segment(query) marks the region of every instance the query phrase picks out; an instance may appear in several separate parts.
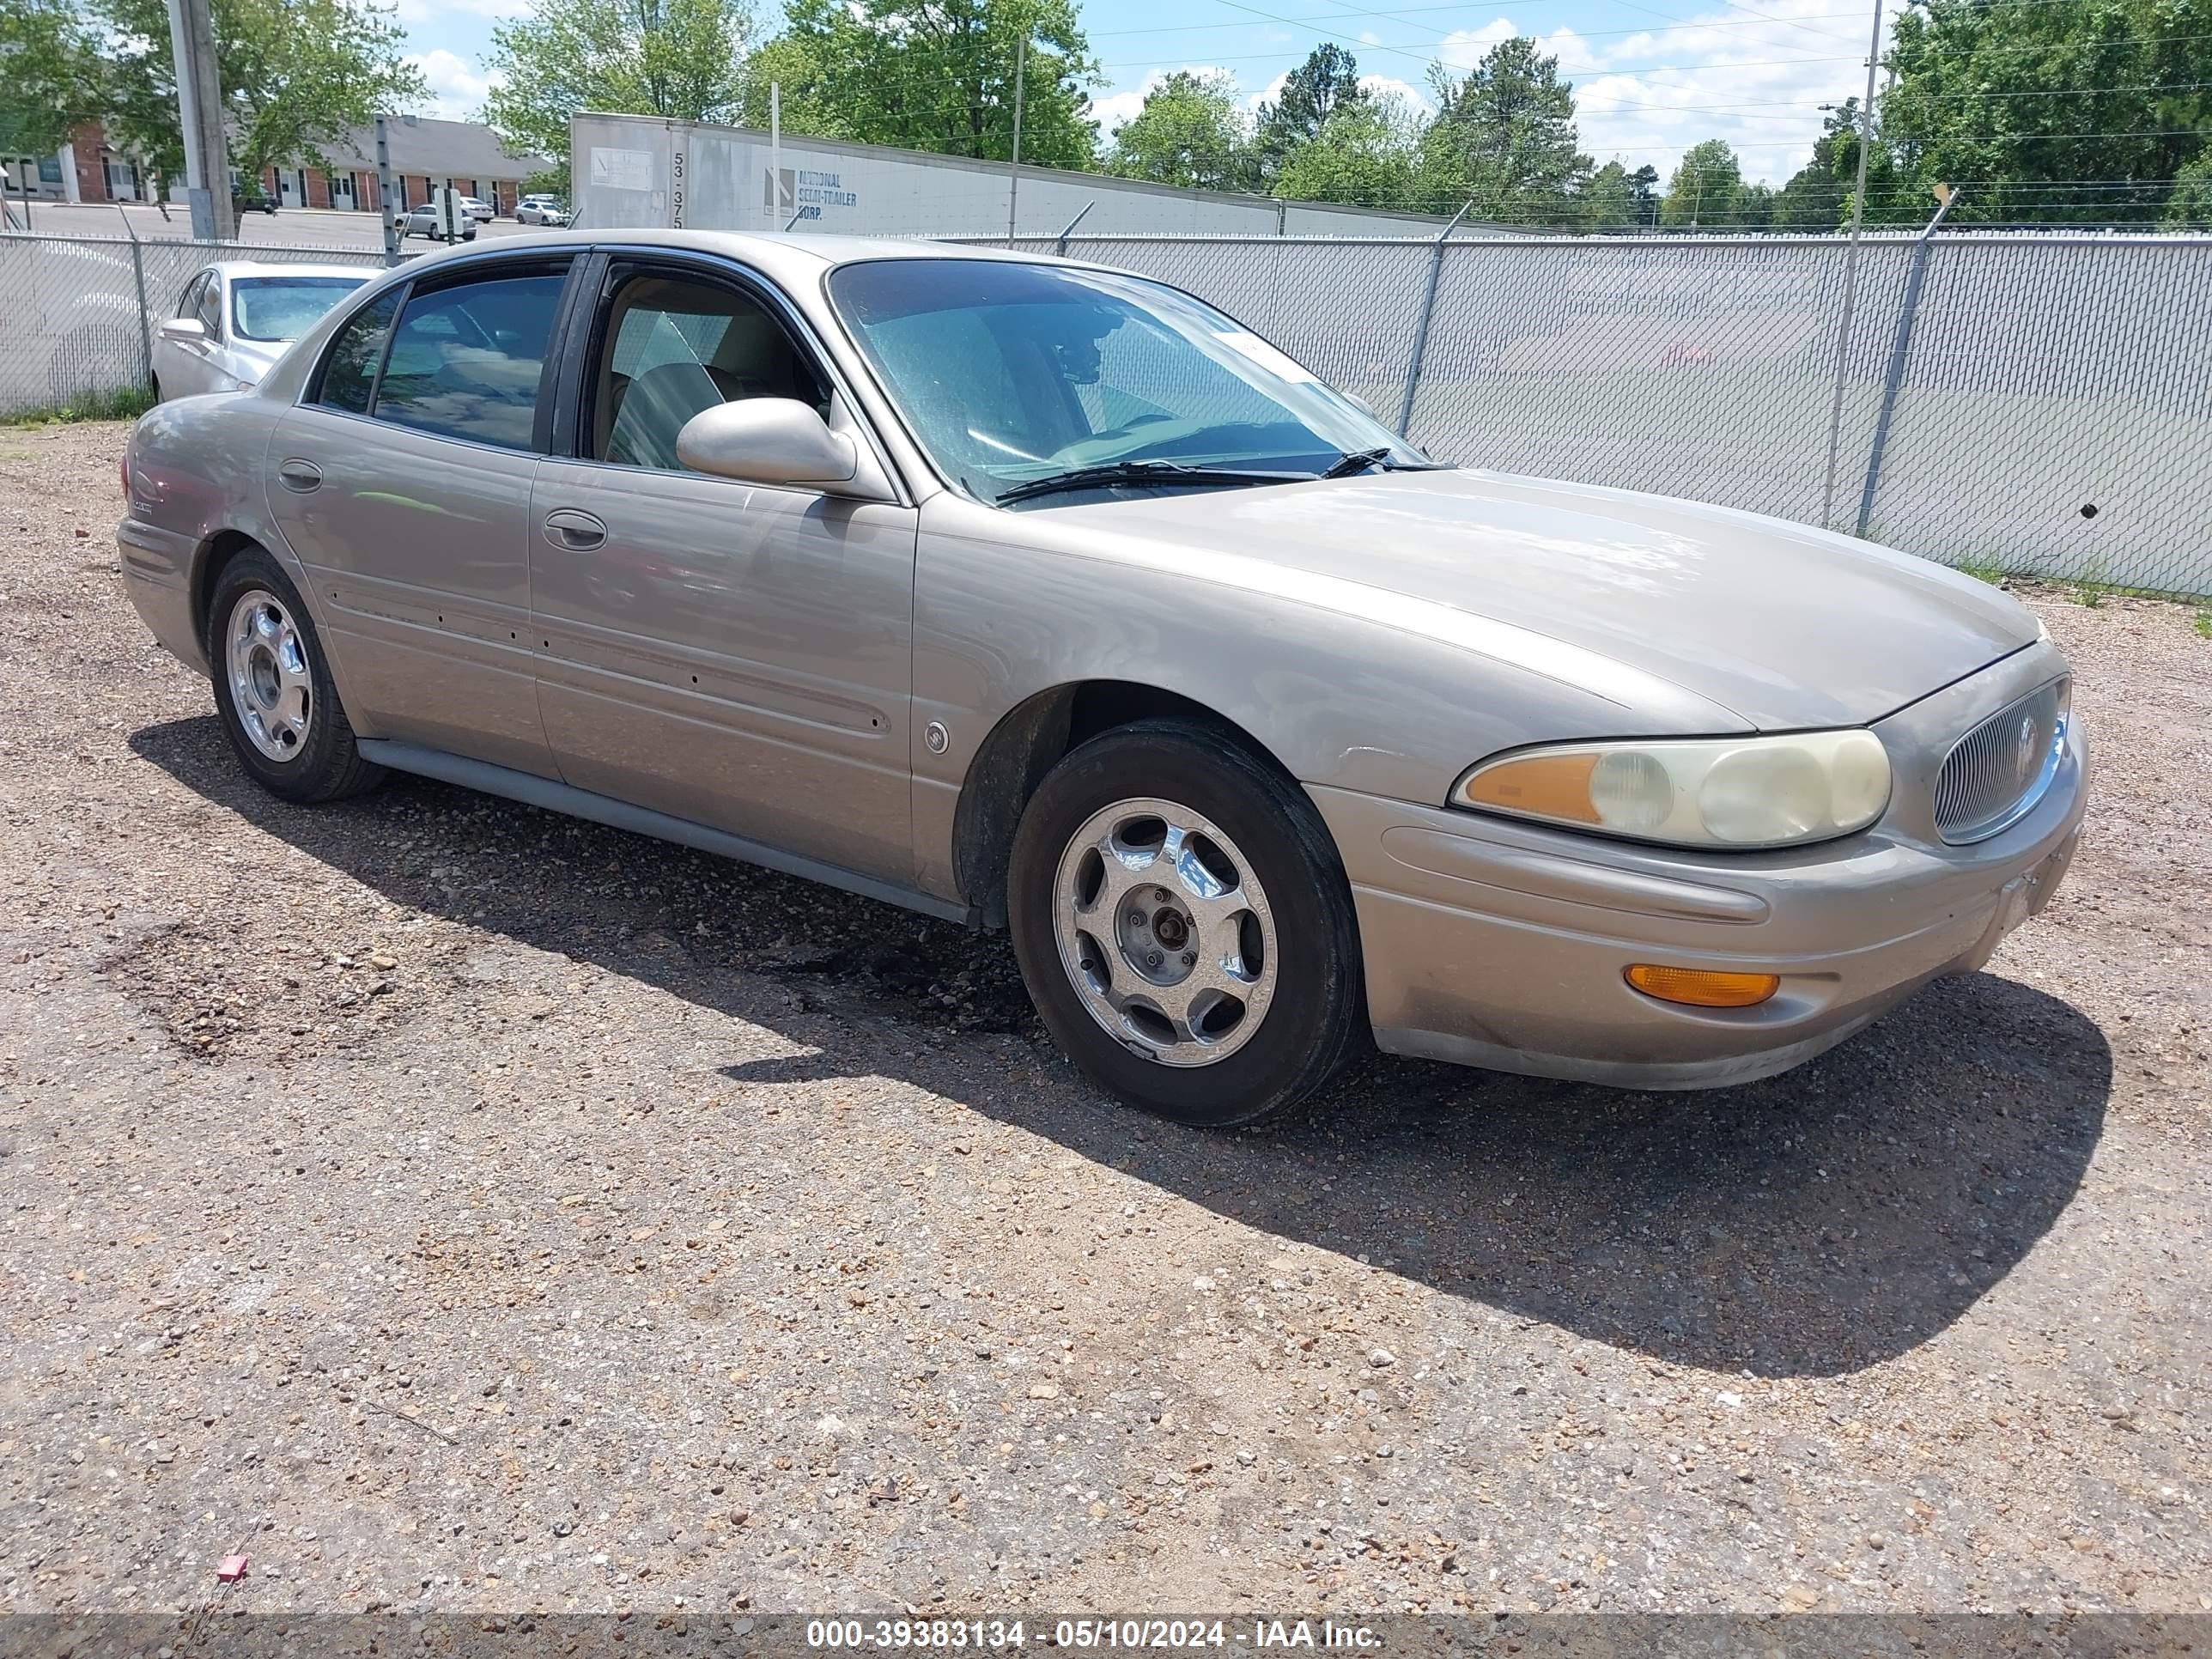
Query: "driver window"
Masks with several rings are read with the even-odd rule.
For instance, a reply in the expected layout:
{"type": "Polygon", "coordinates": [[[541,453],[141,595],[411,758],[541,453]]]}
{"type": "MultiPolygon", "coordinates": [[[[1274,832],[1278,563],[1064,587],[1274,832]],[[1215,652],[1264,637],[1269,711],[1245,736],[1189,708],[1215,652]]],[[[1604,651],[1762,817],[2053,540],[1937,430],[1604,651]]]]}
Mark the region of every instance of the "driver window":
{"type": "Polygon", "coordinates": [[[777,320],[759,304],[737,290],[696,279],[641,272],[620,282],[611,305],[591,378],[592,416],[587,426],[591,459],[659,470],[682,471],[676,450],[677,435],[693,416],[718,404],[752,398],[792,398],[808,404],[827,418],[830,402],[819,378],[777,320]]]}

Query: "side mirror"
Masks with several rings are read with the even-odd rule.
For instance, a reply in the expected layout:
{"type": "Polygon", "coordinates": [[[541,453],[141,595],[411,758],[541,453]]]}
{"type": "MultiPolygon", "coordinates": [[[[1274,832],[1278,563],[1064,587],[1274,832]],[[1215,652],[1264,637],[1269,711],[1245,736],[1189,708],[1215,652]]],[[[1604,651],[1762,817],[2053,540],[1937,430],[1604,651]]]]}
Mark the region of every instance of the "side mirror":
{"type": "Polygon", "coordinates": [[[722,404],[701,411],[688,421],[677,436],[678,459],[690,470],[745,483],[815,486],[836,494],[836,486],[853,483],[859,471],[859,449],[853,437],[832,431],[813,408],[793,399],[761,398],[722,404]]]}
{"type": "Polygon", "coordinates": [[[208,337],[204,324],[196,318],[174,317],[165,319],[160,324],[160,333],[163,338],[181,343],[204,341],[208,337]]]}

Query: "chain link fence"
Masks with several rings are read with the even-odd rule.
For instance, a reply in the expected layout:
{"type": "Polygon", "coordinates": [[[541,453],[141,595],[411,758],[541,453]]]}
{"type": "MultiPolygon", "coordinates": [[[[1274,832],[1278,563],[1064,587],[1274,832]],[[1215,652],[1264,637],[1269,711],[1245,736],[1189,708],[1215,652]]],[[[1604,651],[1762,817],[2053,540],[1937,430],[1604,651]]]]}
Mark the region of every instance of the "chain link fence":
{"type": "Polygon", "coordinates": [[[161,320],[177,313],[179,300],[190,277],[212,262],[227,259],[267,264],[337,264],[381,270],[385,262],[380,250],[83,238],[9,234],[0,239],[0,417],[67,404],[79,396],[147,385],[153,336],[161,320]]]}
{"type": "Polygon", "coordinates": [[[1860,246],[1850,339],[1842,337],[1850,245],[1837,238],[1539,239],[1424,243],[1268,239],[1085,238],[1024,240],[1016,246],[1138,270],[1189,289],[1238,317],[1439,457],[1468,465],[1680,496],[1850,532],[1975,571],[2083,580],[2196,597],[2212,593],[2212,237],[1953,234],[1868,237],[1860,246]]]}
{"type": "MultiPolygon", "coordinates": [[[[1842,331],[1850,247],[1837,238],[1539,239],[1447,242],[1283,238],[1078,237],[1016,243],[1153,275],[1201,295],[1262,333],[1438,457],[1487,468],[1668,494],[1857,533],[1958,566],[2193,596],[2212,595],[2212,238],[1947,233],[1931,239],[1876,235],[1861,245],[1850,338],[1842,331]]],[[[0,235],[0,292],[12,313],[0,340],[0,414],[143,381],[150,336],[193,272],[215,258],[383,263],[375,251],[94,240],[0,235]]]]}

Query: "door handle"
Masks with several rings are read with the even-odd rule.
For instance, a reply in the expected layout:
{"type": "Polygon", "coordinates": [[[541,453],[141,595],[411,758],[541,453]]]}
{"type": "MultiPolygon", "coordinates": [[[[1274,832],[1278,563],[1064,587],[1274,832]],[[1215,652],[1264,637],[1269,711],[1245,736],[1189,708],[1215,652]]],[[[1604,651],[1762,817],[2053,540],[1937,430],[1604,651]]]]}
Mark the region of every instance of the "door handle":
{"type": "Polygon", "coordinates": [[[288,459],[280,464],[277,473],[280,481],[287,488],[297,493],[308,493],[319,487],[324,476],[320,468],[309,461],[298,459],[288,459]]]}
{"type": "Polygon", "coordinates": [[[590,514],[574,509],[559,509],[547,514],[544,522],[547,539],[556,546],[571,550],[586,550],[601,546],[607,539],[607,529],[604,523],[590,514]]]}

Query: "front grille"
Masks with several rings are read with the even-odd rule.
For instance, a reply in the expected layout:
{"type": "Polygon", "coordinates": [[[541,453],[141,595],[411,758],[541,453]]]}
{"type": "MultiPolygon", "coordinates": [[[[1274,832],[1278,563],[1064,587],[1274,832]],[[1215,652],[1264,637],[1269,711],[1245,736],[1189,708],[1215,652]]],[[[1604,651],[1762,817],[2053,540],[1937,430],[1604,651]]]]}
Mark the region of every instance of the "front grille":
{"type": "Polygon", "coordinates": [[[1969,842],[1992,836],[2026,814],[2043,795],[2057,769],[2070,699],[2070,682],[2061,678],[1982,720],[1959,741],[1943,763],[1935,793],[1935,821],[1939,834],[1948,843],[1969,842]]]}

